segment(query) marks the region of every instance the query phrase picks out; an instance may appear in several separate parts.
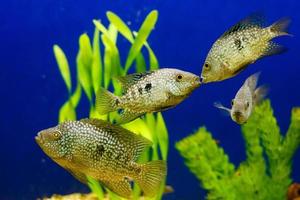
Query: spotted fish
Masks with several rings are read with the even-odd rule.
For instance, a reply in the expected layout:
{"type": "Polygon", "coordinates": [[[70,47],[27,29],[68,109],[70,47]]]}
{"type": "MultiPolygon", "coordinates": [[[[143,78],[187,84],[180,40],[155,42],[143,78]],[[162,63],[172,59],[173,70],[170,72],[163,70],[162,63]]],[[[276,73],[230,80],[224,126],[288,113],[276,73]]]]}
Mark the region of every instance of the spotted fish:
{"type": "Polygon", "coordinates": [[[138,158],[145,148],[153,143],[141,136],[135,134],[121,127],[102,120],[94,119],[83,119],[79,121],[67,121],[56,126],[39,132],[35,139],[45,153],[58,164],[70,172],[77,179],[84,183],[88,182],[86,177],[89,176],[101,182],[106,187],[120,196],[128,199],[131,198],[132,189],[130,183],[132,181],[136,181],[146,196],[153,197],[159,190],[160,186],[166,175],[166,162],[159,160],[141,164],[136,162],[138,158]]]}
{"type": "Polygon", "coordinates": [[[127,123],[145,114],[165,110],[174,107],[188,97],[194,89],[200,86],[200,77],[192,73],[176,69],[168,68],[161,69],[149,72],[132,74],[122,77],[117,78],[123,87],[124,92],[124,96],[117,96],[102,88],[100,88],[96,96],[96,110],[101,114],[106,114],[114,111],[121,110],[120,118],[117,121],[117,123],[127,123]]]}
{"type": "Polygon", "coordinates": [[[248,78],[246,80],[242,86],[238,91],[235,97],[231,102],[232,108],[230,109],[225,107],[221,104],[219,103],[215,103],[215,106],[220,109],[222,109],[229,113],[230,113],[232,120],[239,124],[242,124],[246,122],[250,116],[255,106],[266,96],[267,92],[268,91],[266,86],[263,86],[256,88],[259,75],[259,73],[255,73],[257,74],[254,74],[248,78]]]}
{"type": "Polygon", "coordinates": [[[242,71],[250,64],[263,57],[272,55],[284,52],[287,49],[270,40],[279,36],[289,35],[286,31],[289,24],[290,20],[286,18],[281,19],[269,26],[264,28],[263,25],[263,16],[258,14],[253,14],[232,27],[226,32],[214,43],[207,56],[204,64],[202,68],[201,78],[201,82],[206,83],[224,80],[233,77],[242,71]]]}

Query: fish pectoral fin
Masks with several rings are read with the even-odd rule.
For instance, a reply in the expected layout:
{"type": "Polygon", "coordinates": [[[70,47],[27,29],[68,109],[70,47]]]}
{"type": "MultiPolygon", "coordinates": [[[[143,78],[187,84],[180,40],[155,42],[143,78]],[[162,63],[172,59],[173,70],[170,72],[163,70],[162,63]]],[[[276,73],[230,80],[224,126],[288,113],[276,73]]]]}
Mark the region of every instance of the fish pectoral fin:
{"type": "Polygon", "coordinates": [[[82,183],[85,184],[89,183],[88,182],[88,180],[85,174],[80,172],[77,172],[68,168],[65,169],[74,177],[82,183]]]}
{"type": "Polygon", "coordinates": [[[128,180],[124,178],[123,180],[117,181],[107,181],[109,180],[104,181],[100,181],[106,188],[120,196],[130,200],[132,191],[130,184],[128,180]]]}
{"type": "Polygon", "coordinates": [[[287,48],[272,41],[270,41],[267,48],[266,49],[261,57],[272,56],[270,55],[280,54],[286,52],[288,49],[287,48]]]}
{"type": "Polygon", "coordinates": [[[134,120],[135,119],[145,114],[145,113],[134,112],[124,109],[122,113],[120,114],[119,119],[116,120],[117,125],[118,124],[122,124],[127,123],[134,120]]]}
{"type": "Polygon", "coordinates": [[[231,111],[229,108],[225,107],[219,102],[215,102],[214,105],[215,107],[224,111],[224,114],[229,115],[231,111]]]}

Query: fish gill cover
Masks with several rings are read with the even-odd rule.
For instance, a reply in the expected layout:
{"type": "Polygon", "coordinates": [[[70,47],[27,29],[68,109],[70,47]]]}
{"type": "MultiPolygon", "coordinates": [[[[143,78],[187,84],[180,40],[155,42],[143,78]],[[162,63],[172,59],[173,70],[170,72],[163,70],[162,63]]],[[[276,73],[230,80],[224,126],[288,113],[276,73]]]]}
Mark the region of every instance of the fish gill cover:
{"type": "Polygon", "coordinates": [[[204,127],[199,128],[195,133],[178,142],[175,146],[185,160],[185,164],[200,182],[202,187],[208,191],[207,199],[252,199],[263,200],[267,199],[278,200],[286,199],[288,188],[291,183],[292,160],[293,156],[300,144],[300,108],[293,108],[291,116],[291,122],[288,130],[285,136],[281,134],[269,100],[266,100],[256,107],[248,122],[242,126],[242,132],[245,142],[247,159],[237,167],[229,161],[229,157],[213,138],[210,132],[204,127]]]}
{"type": "MultiPolygon", "coordinates": [[[[107,89],[113,84],[115,94],[120,94],[122,90],[120,86],[113,77],[126,75],[131,67],[135,64],[135,72],[141,72],[158,69],[158,61],[153,51],[147,41],[148,37],[154,28],[158,17],[158,12],[155,10],[150,12],[137,32],[131,30],[117,15],[112,12],[107,12],[107,17],[110,23],[107,27],[98,20],[93,20],[95,27],[94,35],[92,41],[86,33],[81,35],[79,39],[79,49],[76,60],[77,64],[76,71],[77,69],[76,88],[73,87],[68,61],[66,56],[62,49],[56,44],[53,48],[55,57],[60,71],[67,88],[69,98],[62,106],[59,112],[59,122],[77,119],[76,109],[84,93],[89,101],[90,110],[89,117],[102,119],[112,121],[116,120],[117,112],[104,115],[100,115],[96,112],[94,98],[100,87],[107,89]],[[117,45],[117,37],[120,35],[128,40],[131,46],[128,52],[125,64],[121,64],[120,53],[117,45]],[[147,59],[143,54],[141,49],[145,47],[148,53],[147,59]]],[[[155,114],[147,114],[145,118],[136,120],[131,123],[125,124],[124,127],[138,134],[140,134],[153,142],[153,146],[140,157],[139,162],[143,162],[160,159],[167,160],[168,150],[168,131],[161,113],[155,114]]],[[[102,187],[98,181],[88,177],[90,189],[97,195],[98,199],[103,199],[107,197],[110,199],[122,199],[116,195],[102,187]],[[107,194],[103,191],[106,190],[107,194]]],[[[142,193],[138,185],[134,184],[133,189],[133,199],[139,199],[142,193]]],[[[164,179],[155,199],[161,199],[166,184],[164,179]]]]}

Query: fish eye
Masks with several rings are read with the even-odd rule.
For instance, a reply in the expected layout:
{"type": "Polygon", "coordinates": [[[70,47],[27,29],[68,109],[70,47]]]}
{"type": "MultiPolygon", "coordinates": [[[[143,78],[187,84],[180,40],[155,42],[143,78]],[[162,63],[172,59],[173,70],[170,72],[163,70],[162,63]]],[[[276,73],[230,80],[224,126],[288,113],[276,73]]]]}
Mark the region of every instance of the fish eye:
{"type": "Polygon", "coordinates": [[[176,78],[177,80],[178,81],[182,80],[183,76],[180,74],[178,74],[176,78]]]}
{"type": "Polygon", "coordinates": [[[55,139],[59,139],[61,136],[61,132],[59,131],[55,131],[53,134],[53,138],[55,139]]]}
{"type": "Polygon", "coordinates": [[[212,66],[207,63],[205,63],[204,66],[206,70],[210,70],[211,67],[212,66]]]}
{"type": "Polygon", "coordinates": [[[234,103],[234,99],[232,99],[231,104],[233,107],[234,103]]]}

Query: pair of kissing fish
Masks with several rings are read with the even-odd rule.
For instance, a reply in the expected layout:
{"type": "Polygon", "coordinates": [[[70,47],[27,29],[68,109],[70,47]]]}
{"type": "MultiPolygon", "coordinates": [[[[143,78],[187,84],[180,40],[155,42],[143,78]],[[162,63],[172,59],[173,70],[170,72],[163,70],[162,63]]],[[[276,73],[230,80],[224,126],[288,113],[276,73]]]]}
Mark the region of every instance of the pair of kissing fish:
{"type": "MultiPolygon", "coordinates": [[[[267,27],[263,28],[263,17],[257,14],[253,14],[232,27],[221,36],[213,45],[207,56],[202,70],[201,77],[194,74],[176,69],[167,68],[145,73],[132,74],[125,77],[117,78],[124,88],[124,95],[120,97],[113,94],[104,89],[100,89],[96,98],[96,108],[100,114],[106,114],[117,110],[121,110],[120,118],[116,123],[127,123],[147,113],[162,111],[175,106],[181,102],[191,94],[202,83],[206,83],[220,81],[233,77],[241,72],[250,64],[263,57],[284,52],[285,48],[270,40],[276,37],[285,35],[289,35],[286,31],[289,23],[288,19],[284,18],[267,27]]],[[[230,112],[233,120],[240,124],[245,123],[250,115],[253,108],[266,94],[266,87],[255,89],[259,74],[255,74],[248,78],[236,95],[235,100],[232,101],[232,109],[226,108],[220,104],[216,104],[217,107],[230,112]],[[240,109],[242,103],[246,109],[240,109]]]]}
{"type": "MultiPolygon", "coordinates": [[[[207,57],[200,77],[194,74],[177,69],[165,68],[150,72],[132,74],[118,79],[123,87],[124,96],[117,96],[102,88],[99,91],[96,97],[96,108],[100,114],[106,114],[113,111],[122,110],[117,123],[127,123],[147,113],[157,112],[174,107],[188,97],[200,84],[224,80],[233,77],[242,71],[250,64],[260,58],[282,52],[284,48],[271,41],[275,37],[289,34],[285,31],[289,21],[285,19],[280,20],[268,27],[262,28],[260,17],[250,16],[231,28],[214,43],[207,57]]],[[[84,184],[88,182],[87,175],[99,181],[110,190],[127,199],[131,198],[132,191],[130,182],[134,181],[140,186],[145,196],[154,197],[166,175],[166,162],[161,160],[140,164],[136,162],[141,153],[152,144],[150,141],[117,125],[97,119],[84,119],[77,121],[67,121],[56,126],[42,131],[35,137],[36,141],[46,154],[84,184]]],[[[233,101],[231,110],[217,103],[216,107],[228,111],[235,122],[241,124],[246,122],[256,104],[266,95],[266,87],[257,87],[259,74],[257,73],[247,79],[237,93],[233,101]]]]}

